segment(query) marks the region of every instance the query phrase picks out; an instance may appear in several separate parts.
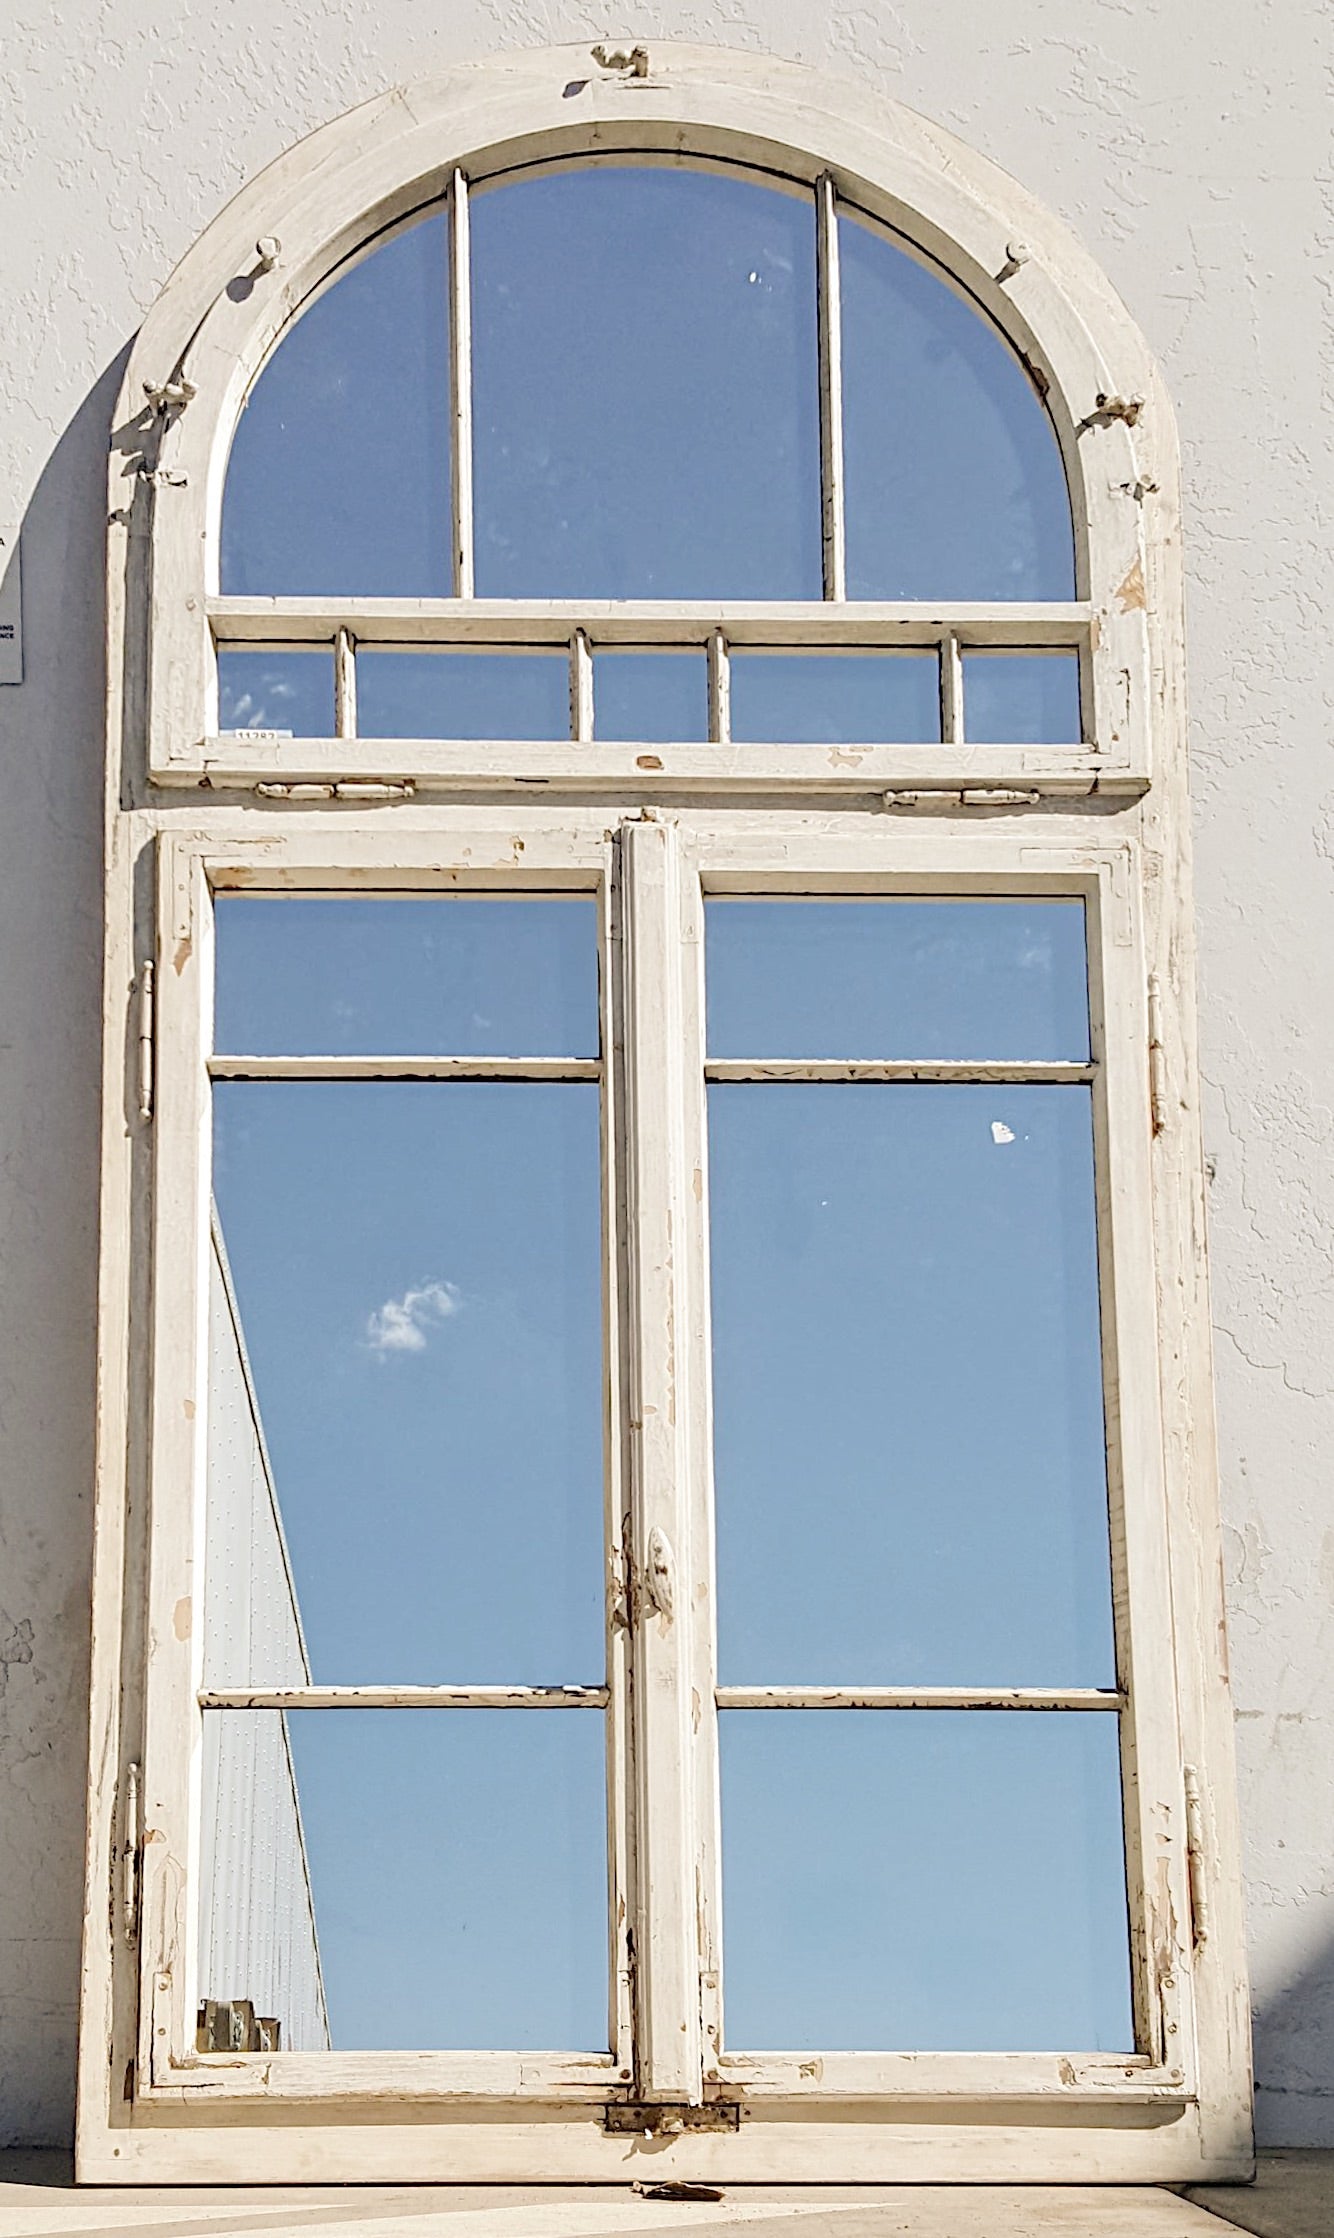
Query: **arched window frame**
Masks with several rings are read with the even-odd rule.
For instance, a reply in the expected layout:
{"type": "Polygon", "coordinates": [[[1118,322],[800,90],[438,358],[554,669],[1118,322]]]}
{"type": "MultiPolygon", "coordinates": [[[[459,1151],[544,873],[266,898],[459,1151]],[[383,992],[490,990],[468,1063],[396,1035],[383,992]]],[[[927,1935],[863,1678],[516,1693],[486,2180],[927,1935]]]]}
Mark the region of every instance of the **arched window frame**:
{"type": "MultiPolygon", "coordinates": [[[[1136,1627],[1129,1781],[1138,2025],[1146,2051],[1133,2061],[922,2055],[830,2060],[816,2079],[775,2064],[691,2088],[666,2053],[636,2101],[740,2103],[736,2133],[692,2125],[653,2141],[652,2173],[730,2180],[939,2177],[1169,2181],[1244,2174],[1250,2150],[1245,1994],[1220,1590],[1193,1027],[1178,474],[1173,417],[1153,358],[1105,279],[1059,223],[995,168],[910,112],[792,65],[654,42],[644,66],[570,48],[471,66],[367,104],[282,156],[212,224],[163,291],[133,350],[117,412],[110,471],[106,1116],[92,1798],[79,2123],[81,2172],[103,2180],[366,2175],[619,2181],[648,2171],[601,2105],[628,2095],[615,2059],[560,2076],[498,2054],[489,2073],[455,2055],[325,2055],[326,2068],[197,2057],[191,2027],[188,1840],[158,1801],[159,1767],[188,1807],[195,1686],[180,1629],[197,1527],[197,1358],[210,892],[224,887],[577,887],[601,894],[609,928],[617,859],[633,862],[640,956],[695,940],[704,890],[1080,893],[1090,906],[1095,1026],[1106,1067],[1099,1150],[1112,1411],[1137,1517],[1122,1577],[1136,1627]],[[525,602],[222,599],[215,590],[217,525],[230,438],[249,385],[289,320],[350,256],[444,194],[458,242],[465,182],[592,153],[724,160],[809,183],[829,218],[835,194],[941,265],[1011,338],[1044,393],[1071,485],[1078,599],[1068,605],[767,608],[550,607],[541,626],[555,643],[594,623],[603,642],[679,641],[679,623],[750,642],[940,644],[947,692],[963,644],[1061,643],[1081,650],[1085,740],[1053,746],[880,746],[828,754],[781,746],[530,745],[217,736],[214,642],[439,641],[443,630],[531,643],[536,609],[525,602]],[[428,2108],[422,2122],[376,2124],[385,2096],[428,2108]]],[[[690,1115],[700,1026],[687,977],[677,1046],[641,1042],[624,1093],[690,1115]]],[[[628,1196],[688,1188],[684,1149],[669,1130],[630,1137],[628,1196]]],[[[646,1239],[629,1320],[662,1310],[646,1239]]],[[[654,1800],[643,1794],[639,1822],[652,1869],[654,1800]]],[[[640,1001],[632,937],[621,1000],[640,1001]]],[[[656,1373],[647,1338],[628,1372],[656,1373]]],[[[623,2019],[645,1990],[622,1980],[623,2019]]]]}

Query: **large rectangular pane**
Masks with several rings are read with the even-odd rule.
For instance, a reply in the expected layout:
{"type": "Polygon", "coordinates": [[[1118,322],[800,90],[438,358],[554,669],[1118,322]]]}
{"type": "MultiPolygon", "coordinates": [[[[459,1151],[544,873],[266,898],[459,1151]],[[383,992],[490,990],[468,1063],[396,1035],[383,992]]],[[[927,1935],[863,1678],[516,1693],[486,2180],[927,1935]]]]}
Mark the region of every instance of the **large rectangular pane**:
{"type": "Polygon", "coordinates": [[[216,899],[215,1046],[219,1052],[254,1055],[417,1055],[596,1056],[599,1048],[597,906],[591,898],[329,897],[220,895],[216,899]]]}
{"type": "Polygon", "coordinates": [[[928,743],[940,740],[939,658],[933,653],[842,652],[797,654],[735,651],[730,659],[730,732],[736,741],[816,743],[928,743]]]}
{"type": "Polygon", "coordinates": [[[1130,2053],[1134,2049],[1116,1716],[1104,1713],[742,1711],[721,1716],[725,2043],[732,2050],[1130,2053]]]}
{"type": "Polygon", "coordinates": [[[357,654],[358,730],[361,737],[478,740],[566,740],[570,733],[569,662],[566,652],[377,651],[364,648],[357,654]]]}
{"type": "Polygon", "coordinates": [[[711,1057],[1085,1061],[1090,1053],[1083,903],[1077,900],[765,899],[713,898],[707,905],[708,1046],[711,1057]]]}
{"type": "Polygon", "coordinates": [[[290,1683],[299,1632],[317,1682],[599,1682],[604,1668],[602,1328],[599,1097],[597,1083],[221,1082],[214,1091],[215,1190],[237,1312],[214,1292],[206,1665],[211,1684],[290,1683]],[[243,1624],[237,1602],[247,1592],[272,1620],[243,1624]],[[289,1566],[284,1594],[278,1544],[284,1537],[289,1566]]]}
{"type": "Polygon", "coordinates": [[[200,1986],[204,1998],[246,1999],[282,2025],[281,2050],[476,2049],[595,2051],[607,2048],[607,1929],[604,1719],[597,1711],[401,1711],[207,1712],[204,1718],[200,1986]]]}
{"type": "Polygon", "coordinates": [[[1082,1086],[714,1084],[708,1092],[720,1679],[725,1683],[1106,1686],[1114,1681],[1090,1093],[1082,1086]]]}
{"type": "Polygon", "coordinates": [[[819,598],[821,566],[814,206],[810,194],[792,195],[738,176],[638,162],[607,163],[506,182],[471,196],[476,582],[479,597],[819,598]]]}

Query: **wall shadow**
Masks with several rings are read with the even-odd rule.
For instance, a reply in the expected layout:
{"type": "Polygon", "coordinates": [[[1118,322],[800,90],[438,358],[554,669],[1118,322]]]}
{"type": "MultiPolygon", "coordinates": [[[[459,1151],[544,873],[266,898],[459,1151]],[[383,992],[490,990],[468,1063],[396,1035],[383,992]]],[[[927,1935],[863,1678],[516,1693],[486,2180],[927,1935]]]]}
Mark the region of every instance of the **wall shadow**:
{"type": "Polygon", "coordinates": [[[72,2126],[83,1867],[94,1416],[101,1025],[105,551],[107,436],[126,351],[98,379],[51,452],[21,524],[24,683],[0,687],[0,742],[5,790],[0,832],[0,1532],[0,2143],[65,2144],[72,2126]]]}

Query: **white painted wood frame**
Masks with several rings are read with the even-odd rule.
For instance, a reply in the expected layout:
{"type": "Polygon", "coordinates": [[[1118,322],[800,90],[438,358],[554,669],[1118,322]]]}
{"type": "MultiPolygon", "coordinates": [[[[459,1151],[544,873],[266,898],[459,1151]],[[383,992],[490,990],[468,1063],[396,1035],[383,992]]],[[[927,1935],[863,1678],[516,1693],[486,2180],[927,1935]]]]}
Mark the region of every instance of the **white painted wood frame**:
{"type": "MultiPolygon", "coordinates": [[[[124,381],[110,464],[104,1175],[90,1809],[78,2124],[79,2175],[94,2181],[875,2181],[1180,2182],[1245,2175],[1251,2152],[1245,1977],[1218,1546],[1195,1046],[1175,431],[1159,375],[1124,309],[1075,241],[1012,181],[910,112],[791,64],[654,42],[644,80],[605,71],[585,48],[519,54],[382,97],[283,156],[204,233],[148,317],[124,381]],[[196,1600],[205,1431],[209,1077],[272,1077],[365,1063],[210,1056],[212,890],[279,892],[583,891],[599,895],[603,977],[609,1670],[579,1707],[609,1727],[610,2024],[607,2055],[416,2054],[200,2055],[192,2047],[200,1715],[196,1600]],[[1079,894],[1089,920],[1096,1153],[1119,1674],[1102,1697],[872,1688],[866,1709],[1096,1709],[1121,1720],[1138,2049],[1135,2058],[854,2054],[756,2060],[724,2049],[715,1714],[747,1692],[714,1688],[701,922],[707,892],[1079,894]],[[467,491],[454,520],[456,600],[224,600],[216,595],[217,522],[228,444],[245,391],[289,317],[365,242],[448,193],[455,307],[466,267],[467,190],[520,165],[616,152],[744,164],[801,181],[821,197],[826,307],[836,194],[942,264],[1014,340],[1045,383],[1074,499],[1079,598],[1060,608],[503,605],[470,598],[467,491]],[[728,741],[728,647],[759,644],[940,647],[944,743],[816,749],[728,741]],[[354,648],[360,643],[561,645],[571,652],[573,736],[537,745],[357,738],[354,648]],[[1085,736],[1067,747],[967,747],[959,732],[960,649],[979,644],[1081,649],[1085,736]],[[709,652],[712,743],[644,748],[593,741],[590,649],[600,644],[694,644],[709,652]],[[339,738],[279,742],[217,733],[214,642],[337,647],[339,738]],[[654,2135],[609,2129],[604,2108],[622,2099],[668,2109],[654,2135]],[[283,798],[285,784],[390,786],[384,800],[283,798]],[[734,2104],[735,2130],[673,2125],[673,2108],[734,2104]],[[1004,280],[1013,239],[1032,251],[1004,280]]],[[[406,1707],[574,1707],[567,1689],[369,1689],[406,1707]]],[[[998,1078],[995,1067],[835,1067],[841,1077],[998,1078]]],[[[472,1061],[371,1060],[372,1077],[450,1077],[472,1061]]],[[[523,1077],[589,1078],[586,1061],[515,1060],[523,1077]]],[[[826,589],[839,590],[839,506],[826,502],[826,589]]],[[[835,415],[825,411],[826,491],[837,497],[835,415]]],[[[310,1689],[312,1715],[369,1690],[310,1689]]],[[[794,1716],[831,1690],[782,1690],[794,1716]]],[[[468,386],[456,316],[453,387],[468,386]]]]}

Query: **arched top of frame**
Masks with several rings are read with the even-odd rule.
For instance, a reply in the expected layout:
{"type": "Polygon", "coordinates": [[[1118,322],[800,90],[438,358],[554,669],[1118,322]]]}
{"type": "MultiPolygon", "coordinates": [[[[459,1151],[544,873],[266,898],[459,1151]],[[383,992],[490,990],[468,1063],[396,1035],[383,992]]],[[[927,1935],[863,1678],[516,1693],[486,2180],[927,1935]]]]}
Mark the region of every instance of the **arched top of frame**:
{"type": "Polygon", "coordinates": [[[932,263],[817,185],[793,188],[732,166],[584,158],[503,175],[481,194],[456,181],[453,210],[437,203],[351,261],[283,334],[250,392],[233,440],[222,505],[219,586],[223,593],[445,597],[461,588],[450,534],[461,474],[469,480],[468,573],[478,597],[817,600],[831,588],[821,523],[838,499],[837,581],[860,600],[1062,600],[1074,597],[1074,537],[1061,453],[1039,389],[1000,329],[932,263]],[[465,414],[466,467],[450,434],[453,411],[465,414]]]}
{"type": "MultiPolygon", "coordinates": [[[[1063,225],[996,166],[897,103],[803,67],[718,49],[651,43],[645,63],[581,46],[531,51],[470,65],[379,97],[314,133],[262,172],[207,229],[174,274],[141,330],[125,377],[112,470],[114,584],[129,463],[152,553],[152,602],[133,604],[144,574],[127,568],[111,614],[148,632],[149,766],[164,767],[210,730],[213,681],[210,609],[232,578],[223,502],[229,457],[262,459],[269,394],[347,290],[366,289],[430,251],[441,274],[462,180],[473,211],[478,284],[494,271],[508,214],[600,195],[609,168],[621,193],[732,194],[818,258],[820,209],[843,241],[845,356],[876,341],[847,336],[853,296],[876,297],[882,335],[907,303],[920,328],[919,388],[943,332],[956,397],[991,395],[993,419],[974,418],[989,471],[1039,496],[1026,528],[979,545],[985,576],[952,573],[917,535],[918,574],[905,573],[893,548],[894,489],[859,462],[854,368],[844,365],[845,573],[831,580],[828,473],[821,521],[813,519],[809,482],[782,518],[745,522],[744,552],[773,579],[710,581],[669,551],[634,581],[599,562],[554,589],[487,496],[485,443],[477,444],[476,580],[459,578],[457,518],[447,552],[448,487],[416,487],[413,500],[424,521],[420,572],[338,585],[309,575],[296,597],[432,597],[466,597],[820,600],[937,602],[946,629],[970,601],[1058,602],[1090,632],[1100,753],[1143,760],[1180,603],[1175,432],[1163,385],[1142,337],[1097,266],[1063,225]],[[1059,561],[1045,572],[1033,562],[1039,546],[1059,561]]],[[[438,378],[442,351],[460,369],[442,305],[434,334],[395,328],[377,357],[378,386],[335,470],[362,473],[408,394],[425,411],[416,369],[431,363],[441,421],[454,409],[438,378]]],[[[595,392],[579,441],[632,486],[635,424],[595,392]]],[[[929,444],[894,464],[912,482],[904,520],[940,509],[929,444]]],[[[727,435],[756,488],[754,431],[735,408],[727,435]]],[[[772,245],[745,264],[744,284],[758,299],[781,261],[772,245]]],[[[707,523],[718,451],[700,442],[696,494],[707,523]]],[[[810,384],[790,416],[810,459],[810,384]]],[[[662,510],[660,458],[648,479],[644,506],[662,510]]],[[[814,309],[805,294],[801,343],[809,370],[814,309]]],[[[830,384],[828,289],[824,289],[824,381],[830,384]]],[[[543,494],[559,529],[561,492],[553,480],[543,494]]],[[[567,257],[576,232],[564,211],[560,241],[567,257]]]]}

